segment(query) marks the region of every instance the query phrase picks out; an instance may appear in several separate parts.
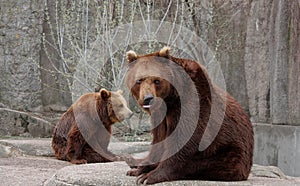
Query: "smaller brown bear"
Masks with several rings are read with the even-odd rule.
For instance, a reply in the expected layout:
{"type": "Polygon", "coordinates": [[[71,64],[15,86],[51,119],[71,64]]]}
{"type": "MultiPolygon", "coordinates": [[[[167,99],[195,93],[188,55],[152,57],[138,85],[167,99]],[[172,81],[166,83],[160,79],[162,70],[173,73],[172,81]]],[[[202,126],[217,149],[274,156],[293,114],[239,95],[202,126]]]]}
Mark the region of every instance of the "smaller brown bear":
{"type": "Polygon", "coordinates": [[[52,147],[55,152],[55,157],[60,160],[64,160],[69,161],[74,164],[92,163],[103,162],[108,162],[120,160],[120,158],[107,150],[111,135],[111,126],[116,122],[120,122],[132,116],[132,111],[127,107],[127,103],[122,95],[122,91],[113,92],[102,89],[96,93],[89,93],[82,96],[75,102],[61,118],[58,122],[53,132],[52,147]]]}

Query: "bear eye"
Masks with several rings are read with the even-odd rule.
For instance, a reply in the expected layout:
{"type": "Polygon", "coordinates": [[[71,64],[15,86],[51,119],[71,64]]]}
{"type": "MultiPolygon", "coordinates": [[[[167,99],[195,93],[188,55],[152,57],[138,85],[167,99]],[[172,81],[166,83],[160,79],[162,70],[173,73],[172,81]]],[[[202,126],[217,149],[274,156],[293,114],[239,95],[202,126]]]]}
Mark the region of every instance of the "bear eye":
{"type": "Polygon", "coordinates": [[[154,84],[159,85],[160,84],[160,80],[154,80],[154,84]]]}
{"type": "Polygon", "coordinates": [[[140,79],[136,81],[137,84],[141,84],[142,80],[143,79],[140,79]]]}

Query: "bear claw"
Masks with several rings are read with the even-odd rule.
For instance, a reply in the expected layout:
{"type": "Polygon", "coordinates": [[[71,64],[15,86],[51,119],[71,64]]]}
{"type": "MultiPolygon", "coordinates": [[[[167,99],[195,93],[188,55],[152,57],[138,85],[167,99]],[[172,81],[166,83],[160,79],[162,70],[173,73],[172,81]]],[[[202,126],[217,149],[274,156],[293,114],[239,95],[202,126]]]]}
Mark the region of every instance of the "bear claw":
{"type": "Polygon", "coordinates": [[[136,183],[138,185],[147,185],[147,175],[146,174],[142,174],[137,178],[136,183]]]}

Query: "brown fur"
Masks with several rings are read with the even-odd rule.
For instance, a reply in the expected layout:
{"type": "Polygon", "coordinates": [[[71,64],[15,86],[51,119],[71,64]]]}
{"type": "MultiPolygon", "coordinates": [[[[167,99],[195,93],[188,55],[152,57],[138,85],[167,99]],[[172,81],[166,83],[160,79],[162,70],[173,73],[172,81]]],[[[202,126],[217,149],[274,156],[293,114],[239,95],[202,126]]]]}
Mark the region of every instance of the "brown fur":
{"type": "Polygon", "coordinates": [[[133,95],[142,107],[143,96],[150,93],[163,99],[167,108],[166,114],[163,119],[159,109],[145,110],[151,114],[151,120],[152,124],[159,120],[160,124],[151,131],[153,139],[149,154],[145,159],[135,159],[129,158],[127,162],[132,169],[126,173],[131,176],[139,176],[137,181],[140,183],[154,184],[159,182],[183,179],[197,179],[230,181],[243,180],[247,179],[252,165],[253,151],[253,128],[248,116],[234,98],[214,85],[209,78],[203,66],[194,61],[186,59],[176,58],[170,55],[170,48],[164,48],[161,51],[141,56],[136,55],[132,50],[129,54],[131,56],[127,58],[129,63],[129,69],[126,81],[133,95]],[[158,79],[164,74],[170,75],[169,83],[165,80],[160,79],[161,85],[154,85],[153,81],[158,79]],[[204,143],[210,140],[211,136],[214,132],[218,134],[207,148],[204,143]],[[188,81],[182,75],[181,69],[192,79],[192,84],[187,83],[188,81]],[[190,136],[187,141],[180,149],[178,145],[186,136],[190,136]],[[194,94],[199,98],[199,105],[195,105],[195,100],[191,100],[194,94]],[[174,151],[173,156],[165,158],[165,155],[174,151]],[[174,90],[174,82],[180,85],[178,89],[174,90]],[[184,118],[181,125],[179,121],[184,114],[188,116],[184,118]],[[136,82],[139,78],[143,79],[137,84],[136,82]],[[198,118],[194,113],[197,109],[198,118]],[[197,90],[193,92],[192,86],[197,90]],[[193,123],[197,124],[194,126],[189,126],[193,123]],[[225,112],[224,118],[221,114],[225,112]],[[175,129],[179,127],[180,131],[175,129]]]}
{"type": "Polygon", "coordinates": [[[127,107],[126,102],[125,104],[122,96],[119,101],[120,92],[110,92],[102,88],[99,93],[92,93],[81,96],[68,110],[61,118],[58,122],[53,132],[52,147],[55,152],[55,157],[60,160],[65,160],[75,164],[105,162],[109,162],[121,159],[107,150],[111,135],[111,127],[113,123],[121,121],[127,117],[131,117],[132,113],[127,107]],[[116,114],[112,104],[112,99],[119,104],[123,105],[122,111],[125,112],[121,114],[116,114]]]}

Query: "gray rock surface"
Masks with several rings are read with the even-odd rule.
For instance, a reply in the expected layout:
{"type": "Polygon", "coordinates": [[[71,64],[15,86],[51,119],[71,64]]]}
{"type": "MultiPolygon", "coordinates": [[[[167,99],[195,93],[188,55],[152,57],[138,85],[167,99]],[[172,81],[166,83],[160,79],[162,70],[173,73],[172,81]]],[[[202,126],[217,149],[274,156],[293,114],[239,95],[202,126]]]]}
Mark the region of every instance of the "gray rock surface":
{"type": "Polygon", "coordinates": [[[6,158],[11,156],[12,149],[11,151],[11,148],[13,147],[6,146],[4,145],[0,145],[0,158],[6,158]]]}
{"type": "Polygon", "coordinates": [[[5,186],[40,186],[54,174],[60,169],[66,166],[70,165],[70,163],[62,161],[57,160],[53,158],[42,157],[20,156],[15,157],[5,158],[0,158],[0,181],[1,181],[0,185],[5,186]]]}
{"type": "MultiPolygon", "coordinates": [[[[126,176],[126,173],[129,169],[125,162],[100,163],[96,164],[73,165],[68,162],[56,160],[54,157],[47,157],[53,154],[51,147],[50,148],[51,139],[47,139],[4,139],[0,140],[0,180],[2,186],[18,185],[23,186],[38,186],[42,185],[47,186],[90,185],[135,185],[135,178],[133,177],[126,176]]],[[[213,186],[217,185],[221,186],[242,185],[261,185],[280,186],[285,185],[290,186],[300,185],[300,178],[285,176],[279,168],[271,166],[264,166],[254,165],[250,176],[247,181],[237,182],[194,181],[178,181],[161,183],[156,185],[194,185],[213,186]]],[[[143,154],[148,147],[148,143],[133,143],[111,142],[110,149],[116,153],[130,153],[143,154]]]]}
{"type": "Polygon", "coordinates": [[[265,13],[270,13],[267,11],[270,7],[271,0],[267,0],[265,1],[255,1],[251,4],[251,8],[249,12],[250,16],[247,26],[247,35],[246,40],[244,62],[245,60],[245,73],[247,84],[247,88],[249,100],[249,108],[250,114],[252,118],[255,122],[269,122],[270,112],[269,104],[270,98],[270,69],[269,38],[272,37],[272,33],[268,32],[270,28],[271,21],[270,20],[272,16],[268,15],[265,15],[265,13]],[[265,23],[262,22],[263,19],[267,19],[265,23]]]}
{"type": "Polygon", "coordinates": [[[286,174],[292,176],[300,176],[300,127],[298,126],[280,125],[258,124],[254,124],[254,134],[255,132],[254,139],[255,144],[254,153],[254,162],[261,165],[272,165],[277,166],[286,174]]]}
{"type": "Polygon", "coordinates": [[[0,108],[0,136],[17,136],[19,135],[35,137],[50,137],[52,134],[53,126],[50,122],[46,120],[36,116],[32,113],[19,111],[6,108],[0,108]]]}
{"type": "Polygon", "coordinates": [[[33,3],[27,0],[18,0],[20,1],[9,2],[1,1],[0,4],[0,61],[0,98],[1,102],[11,108],[25,110],[31,110],[41,105],[41,98],[40,94],[41,86],[39,66],[41,45],[42,25],[44,18],[44,0],[38,0],[33,3]]]}
{"type": "Polygon", "coordinates": [[[17,154],[35,156],[52,157],[55,155],[54,154],[51,147],[51,141],[48,137],[43,139],[6,139],[0,140],[0,148],[6,149],[6,151],[4,151],[3,156],[0,153],[0,157],[3,157],[7,156],[8,157],[14,155],[12,154],[17,154]]]}
{"type": "MultiPolygon", "coordinates": [[[[84,185],[134,185],[136,179],[133,177],[126,176],[126,171],[129,169],[125,162],[114,162],[112,163],[98,164],[94,164],[74,166],[68,166],[63,168],[58,171],[55,175],[45,182],[44,186],[51,186],[84,185]]],[[[168,182],[156,184],[157,185],[173,185],[171,186],[178,185],[178,186],[185,185],[193,185],[214,186],[216,185],[223,186],[240,185],[238,186],[259,185],[268,185],[272,186],[279,185],[277,186],[288,185],[300,185],[300,180],[293,178],[289,178],[283,175],[283,174],[278,168],[274,167],[266,167],[255,165],[252,170],[252,173],[247,181],[235,182],[228,182],[206,181],[178,181],[168,182]]]]}
{"type": "MultiPolygon", "coordinates": [[[[0,157],[8,157],[14,154],[20,154],[34,156],[53,157],[54,153],[51,146],[51,139],[49,138],[40,138],[36,139],[28,138],[19,138],[15,139],[4,139],[0,140],[0,157]]],[[[147,151],[149,147],[149,142],[129,142],[131,143],[123,142],[111,142],[109,145],[108,149],[114,153],[117,154],[127,153],[130,154],[139,154],[139,153],[147,151]]]]}
{"type": "Polygon", "coordinates": [[[300,88],[299,67],[300,59],[298,54],[300,50],[299,40],[300,20],[299,22],[300,10],[300,5],[295,1],[288,2],[283,0],[274,1],[270,0],[258,1],[251,1],[251,6],[247,23],[245,51],[244,57],[245,71],[249,104],[249,108],[250,114],[254,122],[261,123],[284,124],[300,125],[300,115],[300,88]]]}

